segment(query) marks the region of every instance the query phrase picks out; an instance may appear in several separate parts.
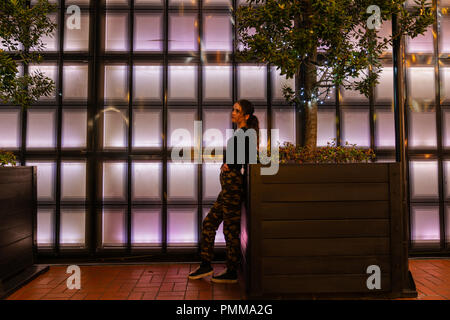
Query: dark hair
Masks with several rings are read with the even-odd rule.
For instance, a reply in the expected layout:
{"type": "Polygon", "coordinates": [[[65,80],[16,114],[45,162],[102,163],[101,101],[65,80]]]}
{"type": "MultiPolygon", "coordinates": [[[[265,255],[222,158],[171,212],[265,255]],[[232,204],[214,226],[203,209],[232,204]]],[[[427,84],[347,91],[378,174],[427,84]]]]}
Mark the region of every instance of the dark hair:
{"type": "Polygon", "coordinates": [[[244,115],[249,115],[249,117],[247,120],[247,128],[251,128],[255,130],[256,131],[257,139],[257,149],[259,149],[259,122],[258,118],[254,115],[254,108],[253,104],[249,101],[245,99],[242,99],[237,101],[237,102],[241,107],[244,115]]]}

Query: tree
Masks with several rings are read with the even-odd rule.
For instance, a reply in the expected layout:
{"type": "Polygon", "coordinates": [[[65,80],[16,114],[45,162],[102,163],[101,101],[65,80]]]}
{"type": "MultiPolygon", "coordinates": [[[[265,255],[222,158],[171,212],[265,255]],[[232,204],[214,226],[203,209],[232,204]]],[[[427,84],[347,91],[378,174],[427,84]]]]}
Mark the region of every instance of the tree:
{"type": "Polygon", "coordinates": [[[244,49],[237,52],[237,57],[242,61],[252,61],[274,65],[287,79],[295,77],[295,90],[286,85],[282,90],[287,102],[300,106],[305,120],[305,137],[304,146],[315,150],[317,138],[317,105],[325,99],[333,86],[353,90],[358,90],[368,97],[370,88],[377,84],[381,65],[379,57],[395,39],[407,35],[413,38],[425,32],[427,27],[434,22],[433,10],[427,0],[416,0],[413,8],[408,9],[404,7],[404,0],[247,0],[247,4],[236,9],[236,24],[239,41],[244,49]],[[377,30],[384,21],[390,20],[394,14],[398,17],[398,33],[384,37],[380,36],[377,30]]]}
{"type": "Polygon", "coordinates": [[[42,96],[49,96],[54,89],[54,82],[48,78],[40,71],[36,71],[31,74],[20,75],[19,66],[21,65],[25,67],[31,63],[40,63],[42,60],[41,52],[45,46],[41,38],[43,35],[50,36],[57,26],[50,19],[48,15],[56,10],[56,5],[51,5],[48,0],[38,0],[35,5],[30,6],[30,1],[22,0],[3,0],[0,5],[0,39],[4,49],[0,51],[0,98],[1,102],[21,106],[24,108],[28,107],[42,96]]]}

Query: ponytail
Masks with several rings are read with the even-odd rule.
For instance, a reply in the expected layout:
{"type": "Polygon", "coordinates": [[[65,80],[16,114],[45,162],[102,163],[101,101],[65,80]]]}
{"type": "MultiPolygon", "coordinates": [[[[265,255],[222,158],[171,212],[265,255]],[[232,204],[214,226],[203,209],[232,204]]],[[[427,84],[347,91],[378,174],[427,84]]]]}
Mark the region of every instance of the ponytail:
{"type": "Polygon", "coordinates": [[[259,150],[259,122],[258,118],[254,115],[254,108],[253,104],[249,101],[245,99],[242,99],[237,101],[237,102],[241,107],[245,115],[249,115],[249,117],[247,120],[247,128],[250,129],[250,128],[255,130],[257,138],[257,150],[259,150]]]}

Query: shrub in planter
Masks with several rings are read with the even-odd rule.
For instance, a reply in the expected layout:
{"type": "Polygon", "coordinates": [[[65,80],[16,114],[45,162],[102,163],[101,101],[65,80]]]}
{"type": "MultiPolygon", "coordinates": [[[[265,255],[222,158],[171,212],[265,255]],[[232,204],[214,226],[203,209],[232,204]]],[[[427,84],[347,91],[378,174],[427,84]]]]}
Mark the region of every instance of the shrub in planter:
{"type": "Polygon", "coordinates": [[[279,149],[279,163],[283,164],[290,163],[296,163],[300,164],[307,163],[353,163],[368,162],[375,159],[375,152],[371,149],[364,150],[366,149],[357,148],[356,144],[350,144],[346,141],[345,146],[337,146],[334,138],[332,142],[328,142],[326,146],[312,149],[307,146],[303,147],[304,146],[294,145],[289,142],[285,142],[279,149]]]}
{"type": "Polygon", "coordinates": [[[16,164],[16,156],[12,152],[0,150],[0,166],[3,167],[8,165],[12,165],[15,166],[16,164]]]}

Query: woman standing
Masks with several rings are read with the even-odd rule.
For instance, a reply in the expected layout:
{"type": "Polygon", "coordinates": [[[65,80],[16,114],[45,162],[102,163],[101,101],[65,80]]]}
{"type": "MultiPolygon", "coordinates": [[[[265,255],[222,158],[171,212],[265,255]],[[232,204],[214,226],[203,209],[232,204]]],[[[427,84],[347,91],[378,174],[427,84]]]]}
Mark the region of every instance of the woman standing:
{"type": "MultiPolygon", "coordinates": [[[[200,246],[201,265],[198,269],[189,274],[189,279],[199,279],[212,274],[213,270],[211,263],[213,256],[214,244],[216,232],[221,222],[224,223],[223,230],[226,242],[226,264],[227,268],[225,272],[219,275],[212,277],[212,281],[218,283],[237,283],[237,271],[239,263],[240,251],[240,227],[241,205],[243,198],[244,191],[243,184],[242,164],[237,164],[236,158],[237,144],[236,132],[228,141],[227,146],[234,141],[234,162],[227,164],[225,155],[220,175],[221,190],[217,199],[204,220],[202,226],[202,232],[200,246]]],[[[250,146],[249,139],[245,138],[245,164],[249,164],[249,148],[259,146],[259,122],[256,116],[253,115],[254,109],[252,103],[247,100],[240,100],[233,105],[231,117],[233,123],[237,124],[237,129],[241,129],[245,132],[248,129],[254,129],[257,135],[256,146],[250,146]]]]}

